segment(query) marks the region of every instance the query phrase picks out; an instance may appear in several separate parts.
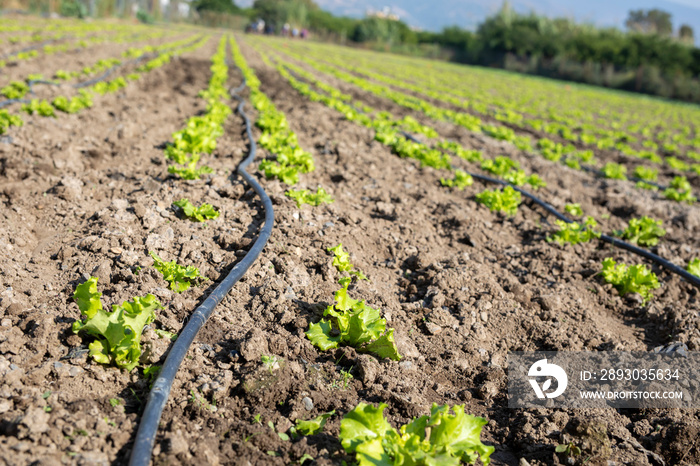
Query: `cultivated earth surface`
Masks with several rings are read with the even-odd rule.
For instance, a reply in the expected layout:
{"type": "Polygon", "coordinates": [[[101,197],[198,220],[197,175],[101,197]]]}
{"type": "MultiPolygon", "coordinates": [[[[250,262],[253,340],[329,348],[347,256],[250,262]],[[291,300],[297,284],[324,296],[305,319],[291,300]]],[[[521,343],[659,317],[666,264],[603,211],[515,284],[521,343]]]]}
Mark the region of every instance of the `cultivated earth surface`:
{"type": "MultiPolygon", "coordinates": [[[[274,202],[276,222],[272,237],[256,264],[228,295],[197,338],[178,375],[162,419],[153,464],[292,464],[308,453],[320,465],[352,462],[337,439],[341,417],[359,402],[387,403],[386,415],[395,426],[428,412],[432,403],[466,404],[466,411],[489,419],[481,438],[497,448],[491,464],[566,464],[553,447],[571,441],[582,447],[590,465],[700,464],[700,414],[688,410],[508,410],[505,363],[509,351],[550,350],[650,350],[674,342],[684,342],[691,351],[700,350],[700,304],[697,290],[674,275],[655,269],[663,285],[646,308],[639,300],[622,298],[596,275],[605,256],[636,264],[640,259],[598,243],[562,246],[544,241],[552,229],[552,219],[527,202],[512,219],[492,212],[472,200],[478,184],[462,192],[441,188],[437,171],[397,157],[374,139],[374,134],[318,103],[309,102],[294,90],[240,38],[242,51],[262,82],[261,88],[286,115],[301,144],[315,157],[317,171],[302,176],[300,188],[324,187],[336,201],[327,206],[297,208],[279,181],[260,180],[274,202]],[[402,361],[380,360],[346,347],[325,353],[314,348],[303,333],[333,300],[339,276],[326,249],[342,242],[353,263],[370,278],[352,285],[352,294],[381,311],[394,331],[402,361]],[[307,419],[335,409],[323,433],[288,442],[278,437],[298,419],[307,419]],[[278,356],[280,365],[270,372],[261,362],[261,354],[278,356]]],[[[151,292],[165,306],[143,337],[144,364],[161,364],[170,343],[152,330],[180,331],[188,316],[251,245],[264,218],[259,200],[234,172],[247,149],[242,118],[233,113],[214,155],[203,159],[215,172],[199,182],[169,178],[161,147],[190,117],[204,110],[205,101],[196,94],[207,86],[215,36],[205,47],[182,56],[117,93],[96,98],[93,109],[55,119],[30,117],[0,142],[0,461],[9,464],[120,464],[127,460],[149,387],[140,369],[129,373],[93,362],[86,356],[87,341],[72,333],[71,324],[81,316],[72,296],[76,286],[91,275],[99,277],[98,288],[110,306],[151,292]],[[166,259],[197,266],[209,281],[176,295],[152,266],[149,250],[166,259]],[[203,225],[178,218],[171,203],[183,197],[213,204],[222,216],[203,225]]],[[[699,254],[700,208],[651,198],[625,182],[598,180],[447,123],[437,125],[440,133],[491,156],[507,154],[550,183],[540,194],[558,208],[576,201],[608,231],[621,228],[631,216],[649,215],[664,221],[668,234],[657,253],[680,264],[699,254]]],[[[92,50],[62,55],[61,63],[34,61],[35,71],[50,75],[53,67],[80,67],[95,60],[92,50]]],[[[343,90],[399,117],[408,111],[346,86],[343,90]]],[[[241,84],[240,72],[230,69],[230,86],[241,84]]]]}

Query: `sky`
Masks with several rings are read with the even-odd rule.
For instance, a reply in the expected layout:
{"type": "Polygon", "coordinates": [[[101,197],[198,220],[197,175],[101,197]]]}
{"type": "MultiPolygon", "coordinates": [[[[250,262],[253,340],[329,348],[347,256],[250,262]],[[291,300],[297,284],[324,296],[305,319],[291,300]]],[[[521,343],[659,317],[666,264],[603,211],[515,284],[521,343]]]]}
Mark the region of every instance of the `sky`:
{"type": "MultiPolygon", "coordinates": [[[[319,0],[315,0],[321,7],[335,14],[356,17],[363,17],[368,9],[380,10],[387,6],[409,25],[432,31],[438,31],[448,25],[457,25],[467,29],[474,29],[486,17],[497,11],[501,6],[503,0],[319,0]]],[[[509,0],[515,10],[522,13],[534,12],[552,17],[563,16],[573,18],[580,22],[590,22],[600,26],[614,26],[623,29],[629,10],[658,8],[670,12],[676,31],[683,22],[694,28],[697,42],[700,37],[700,0],[509,0]]],[[[250,6],[253,0],[233,0],[240,6],[250,6]]]]}

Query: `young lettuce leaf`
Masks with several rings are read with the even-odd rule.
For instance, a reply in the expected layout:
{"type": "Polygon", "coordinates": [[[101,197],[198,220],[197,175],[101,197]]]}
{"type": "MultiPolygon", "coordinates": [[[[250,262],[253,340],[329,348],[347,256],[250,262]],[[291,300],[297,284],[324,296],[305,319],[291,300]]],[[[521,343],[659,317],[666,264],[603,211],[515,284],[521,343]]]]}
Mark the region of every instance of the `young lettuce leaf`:
{"type": "Polygon", "coordinates": [[[204,203],[199,207],[195,207],[188,199],[184,198],[180,200],[173,203],[173,204],[181,209],[183,215],[193,221],[203,222],[209,219],[214,219],[219,217],[220,213],[214,209],[214,207],[210,204],[204,203]]]}
{"type": "Polygon", "coordinates": [[[345,277],[339,280],[343,287],[335,293],[336,304],[328,307],[324,313],[324,319],[317,323],[311,323],[306,334],[310,341],[321,350],[335,349],[341,343],[355,347],[358,351],[373,353],[382,358],[386,357],[397,361],[401,359],[396,346],[393,335],[393,329],[386,330],[386,320],[380,317],[379,311],[368,306],[362,301],[353,299],[348,296],[348,287],[351,281],[350,277],[345,277]]]}
{"type": "Polygon", "coordinates": [[[463,405],[453,406],[454,415],[449,413],[450,409],[448,405],[439,406],[433,403],[430,416],[422,416],[401,427],[398,432],[384,418],[383,412],[387,405],[382,403],[377,408],[360,402],[357,407],[348,413],[341,422],[340,437],[343,448],[349,453],[354,453],[359,466],[382,465],[459,465],[462,461],[473,465],[479,458],[485,466],[490,463],[490,457],[495,447],[485,445],[480,441],[481,431],[487,421],[483,418],[465,414],[463,405]]]}
{"type": "Polygon", "coordinates": [[[101,295],[97,290],[97,277],[92,277],[86,282],[77,286],[74,297],[85,320],[74,322],[72,329],[75,333],[81,332],[97,338],[89,346],[89,354],[98,362],[104,364],[112,363],[119,367],[130,371],[137,366],[141,354],[140,343],[141,335],[145,326],[153,321],[155,317],[154,311],[163,307],[154,295],[149,294],[144,297],[137,297],[118,306],[114,304],[112,312],[107,312],[102,308],[101,295]]]}
{"type": "Polygon", "coordinates": [[[153,251],[149,253],[154,260],[154,268],[162,274],[164,279],[170,284],[170,290],[180,293],[190,288],[191,284],[201,277],[198,269],[193,266],[184,267],[176,263],[176,261],[167,262],[158,257],[153,251]]]}

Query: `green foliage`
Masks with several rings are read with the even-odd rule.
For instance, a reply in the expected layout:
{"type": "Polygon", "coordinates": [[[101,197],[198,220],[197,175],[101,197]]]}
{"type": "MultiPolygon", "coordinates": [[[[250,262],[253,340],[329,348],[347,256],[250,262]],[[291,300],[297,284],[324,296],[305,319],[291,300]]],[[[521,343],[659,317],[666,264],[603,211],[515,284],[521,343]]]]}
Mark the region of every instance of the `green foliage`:
{"type": "Polygon", "coordinates": [[[86,108],[92,107],[93,103],[91,95],[87,90],[80,90],[78,96],[75,96],[70,99],[64,96],[58,96],[52,101],[52,105],[59,110],[69,114],[76,113],[86,108]]]}
{"type": "Polygon", "coordinates": [[[686,177],[680,176],[676,176],[672,181],[669,188],[666,189],[663,194],[667,199],[676,201],[677,202],[685,202],[692,205],[697,199],[696,197],[692,195],[692,189],[686,177]]]}
{"type": "Polygon", "coordinates": [[[628,293],[638,293],[643,299],[644,304],[653,297],[652,290],[661,287],[655,274],[643,264],[639,264],[628,267],[627,265],[623,264],[616,265],[616,262],[611,258],[607,258],[603,261],[601,274],[606,282],[612,284],[618,291],[623,296],[628,293]]]}
{"type": "Polygon", "coordinates": [[[613,179],[618,179],[623,180],[627,179],[626,175],[627,169],[624,165],[622,165],[612,162],[608,162],[602,169],[603,174],[606,178],[613,179]]]}
{"type": "Polygon", "coordinates": [[[276,109],[272,102],[260,89],[260,82],[255,73],[248,65],[233,38],[231,44],[234,61],[241,70],[246,79],[251,92],[250,101],[258,112],[258,117],[255,123],[262,131],[258,144],[276,157],[276,161],[264,160],[259,166],[259,170],[264,172],[267,178],[275,177],[286,184],[292,185],[297,183],[299,173],[308,173],[316,170],[312,155],[299,146],[297,135],[290,129],[284,113],[276,109]]]}
{"type": "Polygon", "coordinates": [[[289,185],[293,185],[299,182],[299,169],[295,166],[287,166],[271,160],[263,160],[259,166],[259,170],[263,172],[267,179],[277,178],[282,182],[289,185]]]}
{"type": "Polygon", "coordinates": [[[666,232],[661,226],[663,221],[657,221],[651,218],[645,216],[638,219],[634,218],[630,220],[626,229],[619,233],[623,238],[635,244],[642,246],[648,247],[657,245],[660,237],[664,236],[666,232]]]}
{"type": "Polygon", "coordinates": [[[118,306],[113,304],[112,312],[104,312],[101,301],[101,294],[97,290],[97,277],[91,277],[87,282],[77,286],[73,296],[85,320],[74,322],[72,329],[75,334],[81,332],[96,338],[89,346],[89,354],[98,362],[104,364],[114,364],[118,367],[131,371],[138,364],[141,353],[140,340],[144,326],[152,322],[155,316],[154,311],[162,307],[156,297],[150,294],[142,298],[137,297],[118,306]]]}
{"type": "Polygon", "coordinates": [[[154,261],[153,267],[162,274],[164,279],[169,283],[171,290],[180,293],[186,290],[199,279],[202,278],[198,269],[193,266],[184,267],[178,264],[174,261],[168,262],[164,261],[151,251],[150,254],[154,261]]]}
{"type": "Polygon", "coordinates": [[[144,24],[154,24],[155,22],[155,18],[145,10],[139,9],[136,13],[136,17],[138,21],[144,24]]]}
{"type": "Polygon", "coordinates": [[[314,435],[322,431],[327,421],[331,416],[335,414],[335,409],[330,412],[324,413],[310,420],[305,421],[303,420],[296,420],[296,425],[292,428],[294,434],[298,434],[306,436],[310,435],[314,435]]]}
{"type": "Polygon", "coordinates": [[[195,180],[214,171],[207,166],[197,167],[202,153],[210,154],[217,148],[217,139],[224,134],[223,125],[227,117],[231,114],[231,110],[224,100],[227,95],[226,85],[228,78],[228,67],[226,63],[226,36],[222,38],[212,59],[211,69],[212,75],[207,89],[200,92],[200,96],[206,99],[207,105],[205,115],[190,117],[185,128],[172,134],[173,141],[165,148],[165,157],[176,164],[168,166],[168,172],[187,180],[195,180]]]}
{"type": "Polygon", "coordinates": [[[16,115],[11,115],[8,111],[4,109],[0,109],[0,135],[5,134],[8,128],[12,126],[22,126],[23,124],[22,118],[16,115]]]}
{"type": "Polygon", "coordinates": [[[562,453],[568,456],[580,456],[582,452],[579,447],[571,442],[567,444],[560,444],[555,447],[555,453],[562,453]]]}
{"type": "Polygon", "coordinates": [[[536,190],[547,186],[546,182],[537,174],[530,174],[526,179],[526,183],[530,185],[532,188],[536,190]]]}
{"type": "Polygon", "coordinates": [[[433,404],[430,415],[421,416],[402,426],[398,431],[391,426],[384,417],[383,412],[387,405],[381,404],[377,408],[360,402],[354,409],[346,414],[341,422],[340,437],[343,448],[350,454],[354,453],[356,461],[362,466],[385,464],[402,465],[458,465],[462,462],[474,465],[478,458],[486,466],[490,464],[490,455],[495,451],[494,447],[485,445],[480,440],[482,427],[487,423],[486,419],[464,413],[464,405],[454,405],[450,414],[450,406],[433,404]]]}
{"type": "Polygon", "coordinates": [[[87,8],[83,3],[78,0],[61,0],[59,7],[59,11],[61,15],[67,17],[76,17],[81,19],[86,17],[88,13],[87,8]]]}
{"type": "Polygon", "coordinates": [[[350,261],[349,253],[343,250],[341,243],[334,247],[327,248],[328,251],[333,253],[334,255],[332,264],[339,273],[346,272],[360,280],[368,280],[368,279],[361,270],[355,270],[354,265],[350,261]]]}
{"type": "Polygon", "coordinates": [[[126,87],[128,83],[124,77],[119,77],[115,79],[110,81],[102,81],[97,83],[93,86],[93,90],[101,95],[104,95],[108,93],[112,93],[126,87]]]}
{"type": "Polygon", "coordinates": [[[175,333],[160,329],[154,329],[154,331],[159,337],[160,338],[164,338],[169,340],[174,341],[177,339],[177,334],[175,333]]]}
{"type": "Polygon", "coordinates": [[[285,194],[296,201],[297,207],[300,207],[304,204],[308,204],[313,206],[317,206],[323,204],[329,204],[334,202],[333,198],[320,186],[315,194],[306,189],[300,190],[287,190],[285,194]]]}
{"type": "Polygon", "coordinates": [[[500,177],[504,177],[513,170],[517,170],[521,167],[518,162],[508,157],[502,156],[497,156],[496,158],[484,160],[481,164],[482,169],[490,173],[500,177]]]}
{"type": "Polygon", "coordinates": [[[583,211],[580,204],[578,203],[573,203],[569,204],[565,204],[565,212],[572,216],[577,217],[583,216],[583,211]]]}
{"type": "Polygon", "coordinates": [[[55,109],[47,100],[32,99],[29,104],[22,104],[22,110],[31,115],[36,114],[45,117],[55,117],[55,109]]]}
{"type": "Polygon", "coordinates": [[[324,351],[335,348],[341,343],[354,347],[361,352],[373,353],[382,358],[386,357],[397,361],[401,359],[394,340],[394,329],[386,328],[386,320],[380,317],[379,311],[368,306],[363,301],[353,299],[348,296],[348,287],[351,281],[349,277],[340,278],[340,283],[343,287],[335,293],[335,304],[328,306],[324,313],[324,319],[317,323],[311,323],[306,334],[313,345],[324,351]]]}
{"type": "Polygon", "coordinates": [[[188,199],[184,198],[173,203],[173,205],[181,209],[183,215],[193,221],[199,222],[203,222],[209,219],[214,219],[219,217],[220,213],[214,209],[214,207],[210,204],[204,203],[199,207],[195,207],[188,199]]]}
{"type": "Polygon", "coordinates": [[[521,200],[521,194],[508,185],[502,189],[488,190],[485,191],[476,195],[477,202],[481,203],[488,207],[492,211],[498,211],[503,212],[511,216],[515,215],[521,200]]]}
{"type": "Polygon", "coordinates": [[[440,181],[443,186],[450,187],[454,187],[459,190],[463,190],[464,188],[472,185],[474,181],[471,175],[459,169],[454,171],[454,178],[450,180],[443,178],[442,177],[440,181]]]}
{"type": "Polygon", "coordinates": [[[274,369],[279,368],[279,361],[277,357],[273,355],[272,356],[264,355],[265,354],[261,355],[261,360],[262,362],[268,370],[270,374],[273,374],[274,369]]]}
{"type": "Polygon", "coordinates": [[[195,0],[191,5],[197,12],[208,11],[222,13],[234,14],[240,12],[240,9],[236,6],[234,2],[230,0],[195,0]]]}
{"type": "Polygon", "coordinates": [[[199,157],[195,158],[193,155],[192,159],[185,166],[180,166],[172,165],[168,167],[168,172],[172,174],[176,175],[185,180],[196,180],[204,176],[213,172],[211,168],[207,166],[196,167],[196,161],[199,157]]]}
{"type": "Polygon", "coordinates": [[[54,75],[55,79],[60,80],[67,80],[72,78],[72,73],[64,70],[57,70],[54,75]]]}
{"type": "Polygon", "coordinates": [[[555,223],[559,227],[559,231],[555,232],[552,236],[547,238],[547,241],[555,241],[560,244],[570,243],[571,244],[577,244],[587,242],[594,238],[600,238],[601,234],[600,232],[595,231],[595,229],[598,225],[594,218],[587,216],[584,220],[583,224],[576,222],[568,223],[561,220],[556,220],[555,223]]]}
{"type": "Polygon", "coordinates": [[[21,81],[12,81],[11,83],[0,89],[0,94],[4,95],[8,99],[20,99],[24,97],[30,90],[29,86],[25,82],[21,81]]]}
{"type": "Polygon", "coordinates": [[[143,374],[146,379],[151,382],[156,380],[162,368],[160,365],[152,365],[143,369],[143,374]]]}
{"type": "Polygon", "coordinates": [[[635,177],[645,181],[650,181],[655,182],[658,178],[658,170],[653,168],[649,168],[641,165],[635,168],[634,175],[635,177]]]}
{"type": "Polygon", "coordinates": [[[698,277],[700,277],[700,258],[696,258],[692,260],[691,260],[688,265],[686,270],[690,273],[698,277]]]}
{"type": "Polygon", "coordinates": [[[671,156],[672,157],[666,157],[666,161],[668,165],[672,168],[677,170],[684,171],[690,170],[690,164],[687,163],[675,157],[671,156]]]}

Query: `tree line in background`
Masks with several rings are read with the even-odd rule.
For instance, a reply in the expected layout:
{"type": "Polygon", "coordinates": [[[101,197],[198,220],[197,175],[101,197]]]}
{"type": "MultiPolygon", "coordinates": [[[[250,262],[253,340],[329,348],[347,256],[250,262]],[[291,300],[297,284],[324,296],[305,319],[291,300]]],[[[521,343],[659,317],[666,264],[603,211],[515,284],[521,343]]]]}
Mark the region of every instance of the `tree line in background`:
{"type": "Polygon", "coordinates": [[[307,29],[322,39],[382,50],[451,60],[457,62],[493,67],[656,95],[676,99],[700,103],[700,49],[694,47],[694,30],[688,25],[682,25],[674,32],[671,14],[657,9],[631,11],[626,22],[627,31],[577,23],[569,19],[516,13],[506,1],[497,13],[487,18],[473,32],[457,26],[446,27],[440,33],[414,30],[400,20],[374,15],[360,19],[336,16],[322,9],[312,0],[255,0],[250,8],[240,8],[231,0],[170,0],[164,8],[159,0],[0,0],[0,5],[6,8],[8,2],[29,2],[30,9],[43,11],[47,9],[71,16],[99,16],[139,14],[142,21],[157,19],[179,20],[185,10],[187,19],[210,26],[241,27],[247,22],[264,20],[268,32],[279,33],[285,23],[297,29],[307,29]]]}

